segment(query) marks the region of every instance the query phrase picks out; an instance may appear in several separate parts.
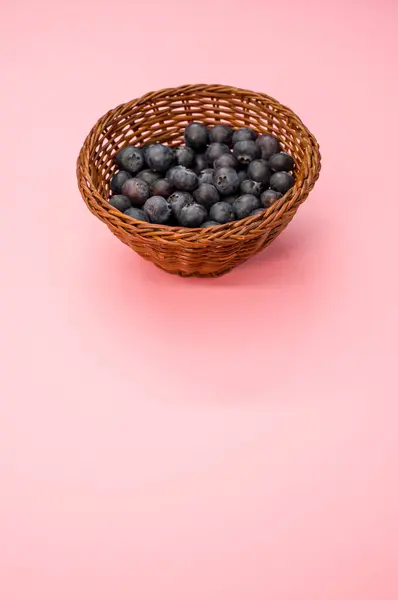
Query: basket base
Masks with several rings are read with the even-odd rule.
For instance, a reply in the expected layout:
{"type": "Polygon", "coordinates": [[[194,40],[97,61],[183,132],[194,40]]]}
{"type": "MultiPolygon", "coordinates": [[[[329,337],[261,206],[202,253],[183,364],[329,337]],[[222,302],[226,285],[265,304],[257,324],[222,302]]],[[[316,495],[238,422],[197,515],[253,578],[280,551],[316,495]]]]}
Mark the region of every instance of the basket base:
{"type": "Polygon", "coordinates": [[[197,272],[190,272],[178,269],[168,269],[161,265],[157,264],[153,262],[155,266],[163,271],[173,275],[176,275],[183,278],[195,277],[198,278],[218,278],[232,271],[235,267],[235,266],[227,268],[222,270],[205,273],[197,272]]]}
{"type": "Polygon", "coordinates": [[[283,222],[278,224],[278,226],[266,231],[262,236],[256,239],[252,239],[245,243],[245,252],[242,252],[243,248],[240,248],[240,252],[235,255],[231,253],[226,255],[220,260],[220,258],[206,261],[192,261],[192,255],[183,257],[181,253],[174,256],[174,260],[171,256],[164,253],[160,254],[158,250],[139,243],[133,243],[131,239],[114,228],[107,222],[109,228],[116,237],[145,260],[150,262],[163,271],[184,278],[192,277],[201,278],[218,278],[228,273],[262,251],[274,241],[287,226],[293,217],[294,213],[283,222]]]}

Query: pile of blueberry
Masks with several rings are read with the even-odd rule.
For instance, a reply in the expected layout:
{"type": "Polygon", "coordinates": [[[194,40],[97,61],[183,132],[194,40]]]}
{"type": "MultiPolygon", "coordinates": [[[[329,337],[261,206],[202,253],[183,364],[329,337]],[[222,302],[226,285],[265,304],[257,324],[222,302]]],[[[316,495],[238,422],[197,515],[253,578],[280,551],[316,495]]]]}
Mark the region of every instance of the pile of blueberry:
{"type": "Polygon", "coordinates": [[[151,143],[144,147],[127,146],[116,154],[115,161],[120,170],[112,177],[110,184],[112,193],[110,204],[118,210],[136,219],[153,223],[189,227],[211,227],[252,216],[266,209],[275,201],[283,196],[294,185],[294,159],[282,150],[278,139],[270,134],[259,135],[250,128],[233,129],[224,123],[208,128],[200,123],[192,123],[186,127],[184,135],[185,146],[174,148],[158,143],[151,143]]]}

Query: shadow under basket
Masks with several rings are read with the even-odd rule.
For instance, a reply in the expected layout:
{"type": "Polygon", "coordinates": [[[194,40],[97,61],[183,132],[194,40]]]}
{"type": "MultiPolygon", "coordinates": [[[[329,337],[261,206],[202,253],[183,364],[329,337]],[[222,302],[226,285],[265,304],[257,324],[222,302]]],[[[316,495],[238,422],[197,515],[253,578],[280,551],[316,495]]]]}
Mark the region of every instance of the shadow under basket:
{"type": "Polygon", "coordinates": [[[268,246],[287,226],[314,186],[320,171],[320,157],[318,143],[299,118],[291,110],[265,94],[219,85],[190,85],[153,92],[113,109],[98,120],[86,139],[78,157],[77,168],[78,185],[82,196],[90,211],[106,224],[117,237],[140,255],[165,271],[182,276],[215,277],[228,272],[268,246]],[[134,219],[117,211],[109,204],[110,180],[116,169],[112,159],[120,148],[130,144],[139,146],[152,141],[166,143],[174,147],[183,144],[184,128],[192,121],[199,121],[209,126],[224,122],[234,128],[249,127],[260,133],[271,133],[280,139],[283,150],[291,154],[295,161],[295,185],[285,196],[258,215],[208,229],[192,229],[152,224],[134,219]]]}

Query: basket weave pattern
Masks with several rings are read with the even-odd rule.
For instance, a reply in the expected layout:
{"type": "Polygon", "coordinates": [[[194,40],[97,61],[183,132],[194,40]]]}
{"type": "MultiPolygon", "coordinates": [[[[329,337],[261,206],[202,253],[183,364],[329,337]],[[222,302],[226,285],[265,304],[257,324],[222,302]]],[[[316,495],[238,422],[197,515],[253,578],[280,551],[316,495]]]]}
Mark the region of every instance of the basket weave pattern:
{"type": "Polygon", "coordinates": [[[299,206],[307,197],[319,176],[320,166],[319,148],[315,138],[293,112],[269,96],[231,87],[216,85],[192,85],[153,92],[111,110],[98,121],[87,137],[78,157],[77,175],[80,192],[90,211],[106,224],[117,237],[140,255],[166,271],[183,276],[219,276],[229,271],[269,245],[285,228],[293,218],[299,206]],[[251,127],[259,133],[272,133],[278,137],[284,150],[295,158],[295,185],[286,195],[261,214],[208,229],[191,229],[152,224],[135,220],[112,208],[108,201],[110,193],[109,182],[116,169],[112,159],[119,149],[129,144],[140,145],[153,141],[177,146],[182,144],[184,128],[192,121],[199,121],[210,126],[221,122],[229,124],[234,128],[251,127]]]}

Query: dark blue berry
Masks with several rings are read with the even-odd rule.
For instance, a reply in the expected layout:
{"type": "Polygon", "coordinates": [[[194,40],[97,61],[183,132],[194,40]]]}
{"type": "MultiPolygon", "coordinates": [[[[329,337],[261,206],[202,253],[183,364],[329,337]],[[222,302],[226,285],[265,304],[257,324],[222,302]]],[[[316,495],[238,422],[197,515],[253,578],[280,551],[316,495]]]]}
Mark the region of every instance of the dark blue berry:
{"type": "Polygon", "coordinates": [[[234,146],[233,150],[233,154],[241,165],[247,165],[255,159],[259,158],[260,154],[260,150],[256,143],[252,140],[246,140],[242,141],[238,141],[234,146]]]}
{"type": "Polygon", "coordinates": [[[249,194],[244,194],[237,199],[234,203],[233,206],[235,210],[238,219],[242,219],[250,215],[253,210],[260,207],[260,200],[256,196],[249,194]]]}
{"type": "Polygon", "coordinates": [[[254,209],[250,214],[250,216],[254,216],[261,213],[264,213],[265,209],[263,208],[256,208],[258,209],[254,209]]]}
{"type": "Polygon", "coordinates": [[[176,166],[171,169],[167,174],[167,178],[176,190],[183,191],[193,191],[197,187],[198,183],[198,177],[193,171],[182,166],[176,166]]]}
{"type": "Polygon", "coordinates": [[[176,160],[178,166],[184,166],[188,168],[192,168],[194,164],[195,160],[195,153],[193,149],[187,147],[181,146],[183,147],[178,147],[175,151],[176,160]]]}
{"type": "Polygon", "coordinates": [[[131,207],[131,202],[129,198],[127,196],[123,195],[115,195],[110,198],[109,202],[112,207],[120,211],[120,212],[124,212],[129,208],[131,207]]]}
{"type": "Polygon", "coordinates": [[[170,181],[166,179],[159,179],[152,184],[151,189],[151,196],[162,196],[167,199],[172,193],[174,189],[170,181]]]}
{"type": "Polygon", "coordinates": [[[247,173],[248,179],[260,182],[265,185],[268,186],[270,179],[271,173],[268,164],[265,160],[259,159],[251,162],[248,167],[247,173]]]}
{"type": "Polygon", "coordinates": [[[132,146],[128,146],[118,151],[115,157],[115,161],[118,166],[123,170],[127,171],[133,174],[137,173],[143,169],[145,163],[144,152],[139,148],[132,146]]]}
{"type": "Polygon", "coordinates": [[[230,153],[224,153],[219,157],[215,160],[213,165],[215,169],[225,167],[233,168],[233,169],[237,170],[239,166],[239,164],[236,158],[230,153]]]}
{"type": "Polygon", "coordinates": [[[205,208],[200,204],[194,203],[182,207],[179,213],[179,217],[178,217],[180,224],[186,227],[200,227],[207,217],[207,212],[205,208]]]}
{"type": "Polygon", "coordinates": [[[196,154],[193,168],[194,172],[198,174],[199,173],[204,170],[208,168],[208,164],[207,159],[205,154],[196,154]]]}
{"type": "Polygon", "coordinates": [[[148,147],[146,154],[146,160],[148,165],[151,169],[159,172],[164,173],[175,163],[175,155],[173,150],[169,147],[165,145],[161,144],[153,144],[148,147]]]}
{"type": "Polygon", "coordinates": [[[148,222],[149,221],[148,217],[144,211],[144,210],[138,208],[132,207],[125,211],[125,214],[135,219],[148,222]]]}
{"type": "Polygon", "coordinates": [[[110,182],[110,187],[113,194],[120,194],[124,183],[129,179],[133,177],[132,176],[129,172],[125,171],[120,171],[113,175],[113,176],[110,182]]]}
{"type": "Polygon", "coordinates": [[[162,178],[162,174],[156,172],[149,169],[146,169],[138,173],[136,177],[143,180],[144,181],[150,186],[156,181],[162,178]]]}
{"type": "Polygon", "coordinates": [[[144,154],[145,161],[146,161],[149,148],[157,144],[154,142],[149,142],[143,146],[141,148],[144,154]]]}
{"type": "Polygon", "coordinates": [[[215,221],[207,221],[201,225],[201,228],[207,228],[211,227],[218,226],[221,224],[215,221]]]}
{"type": "Polygon", "coordinates": [[[288,190],[292,188],[294,184],[294,178],[292,174],[285,172],[281,171],[273,174],[270,179],[270,187],[274,190],[279,192],[284,195],[288,190]]]}
{"type": "Polygon", "coordinates": [[[268,189],[261,194],[260,199],[261,204],[264,208],[268,208],[271,204],[277,200],[282,197],[282,194],[278,192],[271,189],[268,189]]]}
{"type": "Polygon", "coordinates": [[[214,169],[210,168],[206,168],[198,174],[198,181],[199,185],[203,183],[212,183],[214,169]]]}
{"type": "Polygon", "coordinates": [[[160,196],[151,196],[145,203],[143,208],[145,212],[148,217],[150,222],[160,224],[165,224],[169,219],[171,215],[171,207],[167,200],[160,196]]]}
{"type": "Polygon", "coordinates": [[[182,207],[189,205],[194,203],[194,199],[190,193],[181,191],[177,191],[172,194],[168,199],[170,205],[172,210],[173,215],[178,219],[179,214],[182,207]]]}
{"type": "Polygon", "coordinates": [[[208,130],[203,124],[194,122],[187,126],[184,133],[184,138],[186,145],[196,151],[204,151],[208,143],[208,130]]]}
{"type": "Polygon", "coordinates": [[[254,195],[258,197],[259,197],[263,189],[263,185],[261,182],[249,180],[245,180],[241,183],[240,188],[242,194],[247,194],[254,195]]]}
{"type": "Polygon", "coordinates": [[[234,201],[240,196],[239,192],[237,192],[231,195],[225,196],[222,197],[222,201],[227,203],[233,205],[234,201]]]}
{"type": "Polygon", "coordinates": [[[253,140],[253,141],[256,140],[258,134],[252,129],[250,128],[246,128],[244,127],[234,131],[232,138],[232,143],[234,146],[237,142],[253,140]]]}
{"type": "Polygon", "coordinates": [[[289,154],[282,152],[274,154],[270,157],[269,162],[269,166],[273,172],[285,171],[287,172],[294,170],[294,160],[289,154]]]}
{"type": "Polygon", "coordinates": [[[240,184],[244,181],[248,179],[247,174],[247,170],[242,168],[238,171],[238,175],[240,183],[240,184]]]}
{"type": "Polygon", "coordinates": [[[233,206],[225,202],[221,201],[211,206],[209,214],[211,220],[216,222],[220,224],[224,224],[235,220],[236,216],[233,206]]]}
{"type": "Polygon", "coordinates": [[[214,161],[224,154],[230,154],[229,147],[225,144],[215,142],[211,144],[207,147],[206,153],[206,158],[209,165],[213,165],[214,161]]]}
{"type": "Polygon", "coordinates": [[[217,190],[214,185],[208,183],[200,184],[193,194],[194,198],[197,203],[201,204],[207,208],[214,204],[220,200],[219,194],[217,190]]]}
{"type": "Polygon", "coordinates": [[[260,149],[261,153],[261,158],[265,159],[269,159],[273,154],[280,152],[280,143],[278,139],[274,136],[270,134],[259,135],[256,141],[257,144],[260,149]]]}
{"type": "Polygon", "coordinates": [[[233,129],[229,126],[225,124],[218,124],[210,129],[209,134],[209,139],[210,143],[218,142],[224,144],[231,145],[232,141],[233,129]]]}
{"type": "Polygon", "coordinates": [[[150,193],[150,188],[148,184],[143,180],[138,178],[133,178],[126,181],[122,188],[122,193],[126,196],[131,200],[131,204],[136,207],[142,207],[146,201],[149,197],[150,193]]]}
{"type": "Polygon", "coordinates": [[[223,167],[214,171],[213,176],[213,184],[217,189],[221,195],[231,195],[239,189],[239,178],[237,173],[234,169],[227,167],[223,167]]]}

